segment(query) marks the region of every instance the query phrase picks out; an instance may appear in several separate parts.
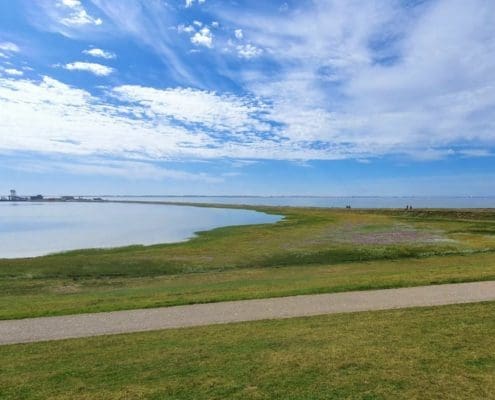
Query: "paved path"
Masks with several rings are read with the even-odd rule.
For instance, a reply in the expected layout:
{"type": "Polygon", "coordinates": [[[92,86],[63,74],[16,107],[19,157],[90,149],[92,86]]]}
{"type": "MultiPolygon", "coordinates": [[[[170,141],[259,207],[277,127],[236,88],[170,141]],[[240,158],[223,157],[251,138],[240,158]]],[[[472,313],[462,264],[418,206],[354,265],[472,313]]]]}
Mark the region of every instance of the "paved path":
{"type": "Polygon", "coordinates": [[[64,339],[122,333],[147,331],[165,329],[268,319],[275,319],[338,313],[441,305],[495,300],[495,281],[467,283],[380,290],[297,296],[267,299],[236,301],[147,309],[52,317],[32,318],[20,320],[0,321],[0,344],[9,344],[64,339]]]}

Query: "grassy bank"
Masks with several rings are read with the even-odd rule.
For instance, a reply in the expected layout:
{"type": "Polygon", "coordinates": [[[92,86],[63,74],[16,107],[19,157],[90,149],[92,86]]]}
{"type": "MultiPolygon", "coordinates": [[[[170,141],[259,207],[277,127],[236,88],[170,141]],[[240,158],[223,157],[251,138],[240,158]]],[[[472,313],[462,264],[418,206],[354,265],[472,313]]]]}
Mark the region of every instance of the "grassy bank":
{"type": "Polygon", "coordinates": [[[399,399],[489,399],[495,392],[495,318],[495,302],[466,305],[350,314],[237,324],[22,345],[0,347],[0,399],[164,399],[399,399]]]}
{"type": "Polygon", "coordinates": [[[417,285],[478,280],[495,279],[495,211],[453,211],[341,210],[305,208],[250,207],[262,211],[284,215],[285,219],[276,224],[227,227],[201,233],[189,242],[145,247],[137,246],[106,250],[85,250],[29,259],[0,260],[0,319],[136,308],[239,299],[417,285]]]}
{"type": "Polygon", "coordinates": [[[495,252],[466,256],[440,256],[416,259],[377,261],[328,265],[310,265],[273,268],[250,268],[219,272],[197,273],[136,278],[120,277],[92,279],[26,279],[6,280],[0,281],[0,319],[11,319],[40,316],[58,315],[155,307],[221,301],[361,290],[487,280],[495,280],[495,252]]]}

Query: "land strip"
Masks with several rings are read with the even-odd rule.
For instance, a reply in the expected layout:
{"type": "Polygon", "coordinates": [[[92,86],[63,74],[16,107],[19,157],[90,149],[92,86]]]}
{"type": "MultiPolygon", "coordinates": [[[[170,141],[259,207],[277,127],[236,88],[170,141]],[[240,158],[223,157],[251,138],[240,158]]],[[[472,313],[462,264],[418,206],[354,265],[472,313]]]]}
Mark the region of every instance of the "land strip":
{"type": "Polygon", "coordinates": [[[478,302],[495,300],[495,281],[456,284],[438,285],[420,287],[301,296],[267,299],[251,300],[150,309],[41,318],[7,321],[0,321],[0,345],[55,340],[114,334],[229,323],[270,319],[278,319],[339,313],[454,304],[478,302]]]}
{"type": "Polygon", "coordinates": [[[92,313],[215,302],[418,286],[440,284],[495,280],[495,210],[349,210],[285,207],[244,207],[285,216],[279,223],[271,224],[226,227],[199,233],[191,241],[151,246],[133,246],[111,249],[88,249],[42,257],[18,259],[0,259],[0,320],[92,313]]]}

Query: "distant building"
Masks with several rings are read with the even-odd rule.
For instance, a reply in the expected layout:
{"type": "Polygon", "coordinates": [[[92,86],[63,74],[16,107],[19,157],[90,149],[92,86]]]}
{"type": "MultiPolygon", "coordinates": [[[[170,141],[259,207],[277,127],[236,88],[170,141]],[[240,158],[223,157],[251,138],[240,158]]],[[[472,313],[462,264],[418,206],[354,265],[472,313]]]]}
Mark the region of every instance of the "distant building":
{"type": "Polygon", "coordinates": [[[75,197],[73,196],[63,196],[62,195],[61,200],[66,201],[75,200],[75,197]]]}
{"type": "Polygon", "coordinates": [[[8,200],[13,201],[26,201],[29,199],[26,197],[22,197],[17,195],[16,190],[12,189],[10,191],[10,195],[8,196],[8,200]]]}
{"type": "Polygon", "coordinates": [[[43,200],[43,196],[40,194],[34,196],[30,196],[30,198],[28,198],[32,201],[41,200],[43,200]]]}

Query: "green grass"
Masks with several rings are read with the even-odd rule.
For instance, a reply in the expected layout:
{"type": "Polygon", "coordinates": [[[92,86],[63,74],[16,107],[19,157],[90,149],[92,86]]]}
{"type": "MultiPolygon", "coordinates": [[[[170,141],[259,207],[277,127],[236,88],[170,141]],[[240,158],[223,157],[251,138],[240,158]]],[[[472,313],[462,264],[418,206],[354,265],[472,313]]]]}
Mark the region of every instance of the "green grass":
{"type": "Polygon", "coordinates": [[[491,399],[495,391],[495,302],[477,304],[336,315],[204,327],[0,347],[0,399],[37,399],[244,399],[491,399]]]}
{"type": "Polygon", "coordinates": [[[313,265],[271,268],[248,268],[230,271],[173,275],[137,278],[122,277],[91,279],[28,279],[6,280],[0,282],[0,319],[12,319],[30,317],[108,311],[221,301],[349,291],[472,281],[495,280],[495,252],[471,256],[441,256],[416,259],[347,263],[332,265],[313,265]]]}
{"type": "Polygon", "coordinates": [[[262,211],[284,215],[284,220],[274,224],[227,227],[201,233],[189,242],[151,246],[135,246],[103,250],[84,250],[31,259],[0,260],[0,319],[6,319],[162,306],[228,300],[419,285],[428,284],[495,279],[495,212],[487,210],[468,211],[418,210],[411,212],[384,210],[345,210],[305,208],[250,207],[262,211]]]}

